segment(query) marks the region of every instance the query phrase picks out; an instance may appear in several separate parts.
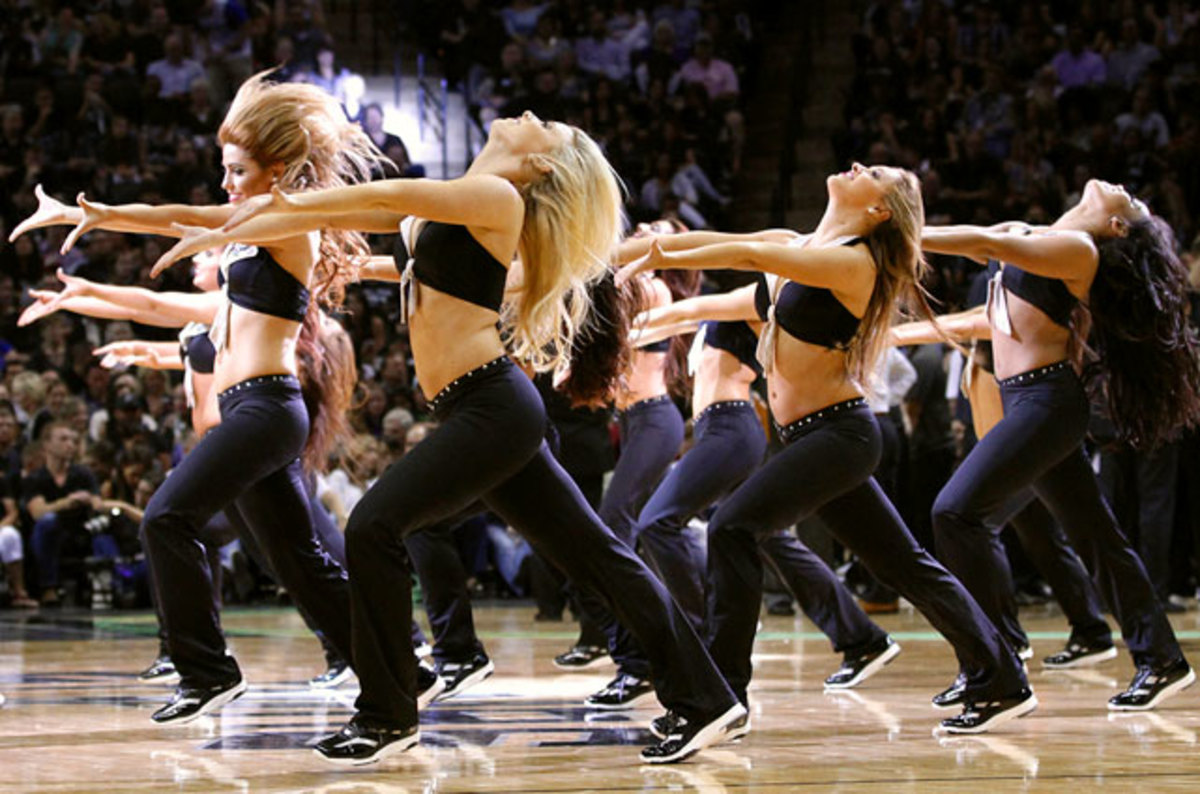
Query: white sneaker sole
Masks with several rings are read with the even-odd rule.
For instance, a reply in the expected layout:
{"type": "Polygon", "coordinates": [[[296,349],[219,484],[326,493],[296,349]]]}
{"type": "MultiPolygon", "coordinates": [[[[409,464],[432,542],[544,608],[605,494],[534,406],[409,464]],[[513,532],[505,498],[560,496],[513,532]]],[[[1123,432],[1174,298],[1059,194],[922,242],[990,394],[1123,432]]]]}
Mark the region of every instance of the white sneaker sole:
{"type": "Polygon", "coordinates": [[[985,733],[1007,722],[1027,716],[1035,710],[1039,704],[1036,695],[1031,694],[1029,698],[1005,711],[998,713],[984,723],[970,728],[949,728],[940,725],[934,730],[934,734],[968,735],[985,733]]]}
{"type": "Polygon", "coordinates": [[[710,722],[694,735],[692,739],[675,753],[669,756],[647,758],[643,754],[642,759],[645,763],[655,764],[674,763],[685,759],[705,748],[721,742],[727,740],[729,725],[747,713],[744,707],[739,702],[717,718],[710,722]]]}
{"type": "Polygon", "coordinates": [[[164,727],[168,727],[187,724],[197,720],[202,717],[218,710],[227,704],[238,698],[247,691],[247,685],[245,679],[241,679],[236,686],[212,698],[191,715],[164,722],[155,722],[154,724],[164,727]]]}
{"type": "Polygon", "coordinates": [[[181,679],[177,671],[170,674],[148,678],[138,677],[139,683],[155,685],[169,685],[173,686],[179,683],[181,679]]]}
{"type": "Polygon", "coordinates": [[[893,642],[888,648],[875,659],[863,668],[856,676],[845,683],[839,684],[825,684],[825,690],[838,690],[854,688],[868,679],[881,670],[899,655],[901,651],[901,645],[893,642]]]}
{"type": "Polygon", "coordinates": [[[458,684],[453,690],[447,689],[440,693],[434,700],[446,700],[460,695],[467,690],[491,676],[494,671],[494,664],[490,659],[485,666],[480,668],[462,680],[458,684]]]}
{"type": "Polygon", "coordinates": [[[326,762],[339,766],[362,766],[377,763],[389,757],[401,754],[420,743],[420,734],[418,730],[413,735],[387,745],[368,758],[350,759],[333,758],[326,756],[314,748],[313,753],[326,762]]]}
{"type": "Polygon", "coordinates": [[[1106,649],[1094,653],[1079,657],[1072,661],[1064,664],[1049,664],[1044,659],[1042,665],[1044,669],[1051,670],[1065,670],[1094,665],[1117,657],[1118,653],[1116,646],[1113,646],[1106,649]]]}
{"type": "Polygon", "coordinates": [[[433,703],[446,690],[446,684],[445,680],[438,676],[433,684],[426,690],[418,694],[417,703],[418,712],[423,710],[433,703]]]}
{"type": "Polygon", "coordinates": [[[1140,706],[1130,706],[1114,705],[1111,701],[1108,705],[1109,711],[1127,712],[1148,711],[1153,709],[1162,702],[1195,683],[1196,679],[1194,670],[1189,670],[1188,674],[1183,678],[1164,688],[1151,700],[1147,704],[1140,706]]]}

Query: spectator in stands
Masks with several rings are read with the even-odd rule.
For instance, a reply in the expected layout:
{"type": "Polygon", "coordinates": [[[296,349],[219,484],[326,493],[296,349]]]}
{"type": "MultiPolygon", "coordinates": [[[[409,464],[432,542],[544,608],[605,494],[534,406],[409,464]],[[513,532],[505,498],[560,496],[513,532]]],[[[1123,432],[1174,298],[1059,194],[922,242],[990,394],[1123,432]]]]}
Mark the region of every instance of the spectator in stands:
{"type": "Polygon", "coordinates": [[[1168,144],[1170,137],[1168,126],[1164,116],[1154,107],[1151,91],[1146,87],[1140,87],[1133,93],[1131,110],[1116,117],[1116,126],[1119,134],[1123,135],[1128,129],[1136,129],[1140,135],[1142,140],[1156,148],[1163,148],[1168,144]]]}
{"type": "Polygon", "coordinates": [[[1105,60],[1108,82],[1123,90],[1133,90],[1149,66],[1161,58],[1157,48],[1142,40],[1140,28],[1136,19],[1132,17],[1127,17],[1122,21],[1119,42],[1107,55],[1105,60]]]}
{"type": "Polygon", "coordinates": [[[176,100],[182,103],[187,97],[193,81],[205,78],[204,68],[200,63],[186,56],[182,36],[172,32],[163,43],[164,57],[149,64],[146,71],[147,75],[157,78],[160,84],[158,96],[164,99],[176,100]]]}
{"type": "Polygon", "coordinates": [[[1097,86],[1105,82],[1107,74],[1104,59],[1092,49],[1086,46],[1084,30],[1078,25],[1072,24],[1068,30],[1066,47],[1057,54],[1051,62],[1057,76],[1059,84],[1065,89],[1097,86]]]}
{"type": "Polygon", "coordinates": [[[398,407],[390,410],[385,414],[382,425],[381,440],[385,448],[385,458],[388,465],[403,456],[405,450],[407,433],[414,424],[414,418],[410,410],[398,407]]]}
{"type": "Polygon", "coordinates": [[[17,608],[35,608],[38,603],[30,597],[26,588],[24,572],[24,551],[22,537],[17,527],[19,516],[15,495],[8,477],[0,477],[0,562],[8,587],[11,606],[17,608]]]}
{"type": "Polygon", "coordinates": [[[700,29],[701,20],[699,11],[684,0],[670,0],[656,6],[653,11],[653,21],[657,24],[660,20],[669,22],[674,33],[677,45],[685,51],[689,50],[697,39],[700,29]]]}
{"type": "Polygon", "coordinates": [[[713,44],[711,36],[706,33],[700,33],[695,40],[693,57],[684,64],[678,74],[683,81],[703,84],[713,102],[733,103],[737,100],[740,92],[738,76],[730,63],[713,55],[713,44]]]}
{"type": "Polygon", "coordinates": [[[530,0],[512,0],[509,4],[500,10],[500,16],[506,32],[509,37],[522,44],[534,34],[539,17],[550,8],[551,4],[547,2],[535,3],[530,0]]]}
{"type": "Polygon", "coordinates": [[[22,496],[26,501],[26,507],[33,521],[32,548],[38,571],[38,580],[42,590],[41,605],[48,606],[58,605],[59,567],[63,546],[86,532],[83,525],[94,509],[98,484],[89,468],[75,462],[79,448],[79,434],[61,423],[53,423],[47,428],[42,448],[46,461],[26,477],[22,485],[22,496]]]}
{"type": "Polygon", "coordinates": [[[13,403],[4,398],[0,403],[0,478],[6,481],[12,494],[18,495],[20,483],[21,463],[21,435],[13,403]]]}

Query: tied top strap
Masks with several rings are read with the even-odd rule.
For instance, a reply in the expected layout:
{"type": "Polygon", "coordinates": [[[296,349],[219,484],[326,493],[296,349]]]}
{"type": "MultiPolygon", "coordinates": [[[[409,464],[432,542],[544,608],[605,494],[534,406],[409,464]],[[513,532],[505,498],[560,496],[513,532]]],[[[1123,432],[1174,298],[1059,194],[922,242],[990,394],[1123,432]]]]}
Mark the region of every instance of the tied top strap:
{"type": "Polygon", "coordinates": [[[415,258],[413,254],[414,242],[412,235],[415,217],[410,215],[405,217],[400,224],[399,231],[408,254],[407,260],[401,271],[399,288],[401,323],[408,324],[412,314],[417,308],[418,293],[414,281],[414,274],[415,258]]]}

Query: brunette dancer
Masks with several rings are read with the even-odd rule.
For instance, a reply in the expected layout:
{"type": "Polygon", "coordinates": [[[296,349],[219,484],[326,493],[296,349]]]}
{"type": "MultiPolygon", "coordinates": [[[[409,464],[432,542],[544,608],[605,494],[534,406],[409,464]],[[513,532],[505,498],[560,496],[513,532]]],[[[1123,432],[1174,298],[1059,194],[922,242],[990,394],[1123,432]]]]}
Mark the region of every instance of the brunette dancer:
{"type": "MultiPolygon", "coordinates": [[[[667,338],[633,351],[627,372],[621,373],[615,395],[621,450],[598,512],[602,521],[631,548],[636,548],[635,522],[639,513],[679,451],[684,435],[684,421],[672,397],[687,390],[684,362],[687,346],[685,339],[667,338]]],[[[563,669],[580,669],[588,667],[615,647],[618,624],[600,598],[583,588],[578,593],[581,628],[580,638],[569,651],[556,657],[555,665],[563,669]],[[603,638],[604,648],[588,643],[593,636],[603,638]]],[[[616,675],[609,683],[585,700],[585,705],[602,709],[627,709],[653,694],[649,666],[644,660],[620,659],[616,675]]],[[[699,274],[674,272],[662,275],[646,274],[621,291],[636,303],[636,309],[661,307],[695,294],[699,285],[699,274]]],[[[676,231],[667,220],[658,222],[669,234],[676,231]]],[[[645,224],[637,234],[649,234],[652,227],[645,224]]]]}
{"type": "MultiPolygon", "coordinates": [[[[999,534],[1006,524],[1012,527],[1027,555],[1049,584],[1072,629],[1065,648],[1041,660],[1048,669],[1067,669],[1094,664],[1116,657],[1110,626],[1103,616],[1099,596],[1082,562],[1069,545],[1050,513],[1029,488],[1011,497],[987,522],[992,531],[985,548],[997,569],[1003,574],[1003,589],[986,590],[976,578],[963,580],[974,597],[1022,658],[1033,658],[1029,640],[1020,623],[1008,558],[999,534]]],[[[960,314],[940,317],[936,326],[925,320],[894,327],[891,341],[897,345],[920,344],[940,340],[944,333],[957,341],[973,343],[963,373],[963,392],[969,399],[976,438],[984,438],[1003,416],[1002,398],[992,370],[990,340],[991,330],[982,307],[960,314]]]]}
{"type": "Polygon", "coordinates": [[[919,546],[871,476],[880,456],[880,432],[858,385],[874,368],[898,300],[904,297],[928,313],[919,285],[922,208],[917,178],[901,169],[857,166],[828,178],[829,204],[815,232],[791,245],[760,241],[720,242],[691,250],[678,249],[715,238],[660,237],[647,254],[622,270],[619,277],[649,268],[735,268],[760,272],[756,283],[729,294],[716,319],[766,321],[759,345],[772,411],[785,446],[724,501],[710,522],[708,566],[712,600],[710,650],[743,703],[751,675],[750,660],[761,596],[762,570],[755,538],[790,525],[815,510],[830,529],[881,581],[909,599],[951,642],[963,668],[969,670],[967,705],[959,716],[942,721],[942,731],[981,733],[1037,707],[1016,655],[960,583],[919,546]]]}
{"type": "Polygon", "coordinates": [[[402,311],[408,320],[418,378],[440,423],[438,430],[390,468],[355,508],[346,531],[353,603],[354,661],[362,687],[357,714],[341,731],[317,744],[316,752],[335,763],[369,763],[412,746],[419,740],[409,633],[396,631],[412,614],[401,538],[456,514],[480,498],[575,580],[608,596],[618,617],[635,631],[653,661],[659,697],[689,720],[678,732],[642,753],[647,762],[675,762],[722,738],[728,725],[745,715],[680,610],[638,557],[602,524],[547,450],[545,410],[533,384],[507,357],[508,352],[542,370],[566,363],[572,337],[587,314],[587,284],[603,275],[620,226],[620,195],[615,178],[595,143],[578,129],[526,115],[493,123],[485,147],[464,177],[451,181],[389,180],[354,187],[290,195],[274,190],[271,202],[256,202],[243,217],[269,212],[221,235],[196,231],[163,257],[168,260],[230,240],[258,240],[340,225],[371,231],[392,231],[406,214],[403,230],[408,258],[402,266],[402,311]],[[508,267],[519,250],[521,267],[509,300],[504,297],[508,267]]]}
{"type": "MultiPolygon", "coordinates": [[[[1138,671],[1127,689],[1109,699],[1110,710],[1148,710],[1195,681],[1142,564],[1117,525],[1081,449],[1090,410],[1087,394],[1070,360],[1085,331],[1073,316],[1083,301],[1091,315],[1091,340],[1096,356],[1090,372],[1106,375],[1105,399],[1118,433],[1134,444],[1150,447],[1195,423],[1200,413],[1200,377],[1196,339],[1187,322],[1186,272],[1172,250],[1160,220],[1121,187],[1093,180],[1086,185],[1080,202],[1044,229],[1014,226],[926,228],[922,243],[925,250],[1005,263],[989,290],[988,315],[1004,416],[968,456],[940,494],[934,508],[934,527],[954,568],[992,590],[999,573],[981,559],[987,517],[1015,493],[1030,486],[1057,519],[1091,573],[1118,622],[1138,671]]],[[[942,700],[955,698],[954,686],[942,700]]]]}

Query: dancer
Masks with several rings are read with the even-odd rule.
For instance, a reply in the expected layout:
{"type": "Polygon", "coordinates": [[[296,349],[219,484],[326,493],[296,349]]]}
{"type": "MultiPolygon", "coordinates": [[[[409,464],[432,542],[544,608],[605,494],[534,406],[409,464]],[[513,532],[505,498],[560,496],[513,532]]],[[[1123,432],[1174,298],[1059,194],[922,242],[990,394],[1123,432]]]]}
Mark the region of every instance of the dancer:
{"type": "MultiPolygon", "coordinates": [[[[1021,225],[986,228],[968,226],[925,229],[922,244],[926,250],[1004,263],[990,287],[988,316],[1004,416],[970,453],[939,495],[934,508],[935,529],[953,567],[988,589],[1004,587],[982,550],[990,532],[985,520],[1012,495],[1030,486],[1054,515],[1087,566],[1117,620],[1137,668],[1129,687],[1109,700],[1110,710],[1147,710],[1193,683],[1196,678],[1181,650],[1143,566],[1116,523],[1081,448],[1089,416],[1089,400],[1070,358],[1081,346],[1087,325],[1074,318],[1076,308],[1091,311],[1091,339],[1096,355],[1087,373],[1105,376],[1104,398],[1119,435],[1137,445],[1152,447],[1200,418],[1200,377],[1196,339],[1187,322],[1186,271],[1172,250],[1161,221],[1121,187],[1094,180],[1088,182],[1079,201],[1047,228],[1032,229],[1021,225]]],[[[944,699],[954,699],[953,686],[944,699]]]]}
{"type": "Polygon", "coordinates": [[[395,631],[411,614],[406,559],[399,541],[410,532],[455,515],[479,497],[573,579],[608,596],[619,618],[635,632],[652,659],[659,697],[688,720],[677,732],[641,753],[644,760],[656,763],[678,761],[722,738],[728,726],[745,715],[678,607],[640,559],[605,528],[546,449],[546,412],[531,381],[507,358],[507,352],[543,371],[565,365],[571,341],[587,312],[586,284],[602,276],[619,231],[620,199],[617,181],[596,144],[579,129],[526,115],[492,123],[486,145],[463,178],[447,181],[387,180],[359,186],[291,195],[275,190],[270,201],[255,202],[237,221],[273,209],[221,235],[195,229],[161,259],[162,263],[226,241],[290,235],[341,223],[372,231],[392,231],[406,214],[402,298],[418,378],[441,425],[431,436],[389,468],[353,511],[346,532],[352,591],[355,664],[362,687],[357,713],[341,731],[317,744],[317,753],[337,763],[369,763],[415,745],[420,740],[408,633],[395,631]],[[519,250],[520,266],[510,298],[504,299],[508,267],[519,250]]]}
{"type": "MultiPolygon", "coordinates": [[[[30,290],[34,301],[22,314],[17,324],[26,325],[56,311],[64,310],[104,319],[133,321],[145,325],[181,328],[178,344],[169,342],[119,341],[96,350],[107,366],[134,366],[184,370],[184,388],[194,433],[199,439],[220,422],[213,373],[216,353],[209,335],[213,304],[207,294],[218,289],[219,252],[209,251],[193,256],[193,283],[198,293],[154,292],[139,288],[99,284],[80,277],[57,273],[65,288],[61,291],[30,290]]],[[[302,458],[313,526],[318,544],[344,571],[345,547],[343,535],[312,497],[311,473],[325,469],[330,451],[350,436],[346,411],[352,399],[356,372],[352,345],[342,326],[311,306],[301,327],[296,349],[300,384],[311,427],[302,458]]],[[[298,612],[321,642],[327,669],[308,682],[315,688],[332,688],[346,682],[352,674],[349,663],[302,604],[297,604],[298,612]]],[[[243,549],[275,581],[282,583],[235,504],[224,509],[224,519],[242,542],[243,549]]],[[[165,630],[160,624],[160,652],[152,664],[138,677],[145,682],[179,677],[169,654],[165,630]]],[[[55,216],[67,224],[71,209],[39,192],[44,226],[55,216]]],[[[422,702],[430,702],[450,685],[440,685],[430,669],[420,669],[422,702]]],[[[412,624],[414,646],[424,645],[424,635],[415,620],[412,624]]]]}
{"type": "MultiPolygon", "coordinates": [[[[707,296],[674,303],[648,313],[646,324],[637,333],[639,345],[662,336],[699,331],[690,362],[694,364],[693,413],[693,444],[668,474],[640,514],[634,531],[647,557],[702,634],[706,611],[704,585],[705,555],[684,530],[689,520],[740,485],[763,461],[768,442],[751,399],[751,387],[762,372],[755,355],[758,338],[750,322],[702,321],[707,296]]],[[[864,613],[827,564],[787,529],[759,538],[763,559],[796,596],[805,614],[830,638],[835,651],[844,654],[843,665],[823,682],[828,689],[853,688],[880,670],[900,653],[900,647],[864,613]]],[[[635,646],[613,654],[624,663],[622,655],[639,654],[635,646]]],[[[619,634],[618,649],[629,643],[629,637],[619,634]]]]}
{"type": "MultiPolygon", "coordinates": [[[[684,438],[684,422],[672,395],[686,392],[685,360],[687,344],[683,339],[667,338],[632,352],[627,370],[620,374],[615,396],[621,450],[598,511],[600,518],[627,546],[637,548],[633,527],[640,511],[677,455],[684,438]]],[[[598,597],[584,589],[578,592],[581,628],[580,638],[569,651],[554,658],[555,666],[567,670],[588,668],[615,647],[619,625],[598,597]],[[598,636],[605,645],[599,648],[591,640],[598,636]]],[[[586,706],[603,709],[627,709],[653,694],[649,666],[644,659],[625,658],[619,661],[617,673],[611,681],[584,701],[586,706]]],[[[632,303],[628,310],[633,314],[644,308],[662,307],[697,293],[700,274],[675,272],[661,275],[647,273],[620,291],[632,303]]],[[[656,223],[672,234],[677,230],[667,220],[656,223]]],[[[650,234],[651,225],[643,225],[636,234],[650,234]]]]}
{"type": "MultiPolygon", "coordinates": [[[[213,376],[221,422],[203,437],[151,499],[142,524],[143,544],[153,570],[171,657],[182,677],[173,699],[151,717],[158,723],[189,722],[240,696],[247,687],[236,661],[227,651],[213,600],[210,573],[197,536],[210,517],[233,502],[248,521],[273,568],[296,601],[313,617],[344,658],[350,658],[348,590],[344,573],[315,540],[299,459],[309,436],[308,417],[297,376],[296,343],[313,291],[323,303],[336,304],[354,256],[367,253],[362,236],[332,229],[320,234],[293,234],[224,249],[221,265],[223,290],[205,295],[213,323],[209,334],[216,351],[213,376]]],[[[310,85],[269,83],[259,74],[240,87],[219,131],[229,204],[222,207],[106,207],[81,200],[83,218],[64,243],[66,249],[91,228],[179,235],[175,222],[217,226],[229,219],[236,204],[277,184],[293,190],[334,186],[367,178],[371,164],[382,157],[357,126],[347,122],[336,101],[310,85]]]]}
{"type": "Polygon", "coordinates": [[[922,261],[918,244],[923,215],[918,180],[910,173],[896,168],[854,166],[827,179],[829,202],[816,231],[789,244],[753,241],[719,243],[682,251],[681,236],[658,238],[645,255],[620,270],[621,278],[649,268],[733,268],[760,272],[757,282],[728,294],[714,309],[711,319],[764,321],[758,356],[767,376],[770,405],[784,446],[720,505],[709,526],[710,649],[741,701],[746,703],[752,649],[761,596],[762,570],[755,538],[790,525],[816,511],[833,534],[883,582],[905,596],[949,639],[969,676],[967,702],[961,714],[943,721],[939,729],[954,733],[982,733],[1037,707],[1017,657],[964,588],[917,543],[871,476],[880,456],[880,432],[859,385],[874,368],[898,300],[904,299],[930,314],[918,284],[922,261]]]}
{"type": "MultiPolygon", "coordinates": [[[[1044,668],[1065,669],[1095,664],[1116,657],[1111,629],[1103,616],[1099,596],[1084,567],[1046,508],[1028,488],[1010,498],[987,522],[992,529],[985,548],[997,570],[1003,574],[1003,589],[989,592],[980,587],[979,579],[967,578],[964,583],[1021,658],[1033,657],[1028,638],[1020,623],[1008,556],[999,536],[1005,525],[1011,526],[1032,563],[1048,582],[1072,629],[1065,648],[1041,660],[1044,668]]],[[[898,345],[931,343],[947,335],[959,342],[972,343],[963,375],[963,392],[969,399],[976,438],[984,438],[1003,416],[1002,398],[992,370],[990,340],[991,332],[983,307],[958,314],[939,317],[937,327],[928,321],[911,322],[892,329],[891,342],[898,345]]]]}

